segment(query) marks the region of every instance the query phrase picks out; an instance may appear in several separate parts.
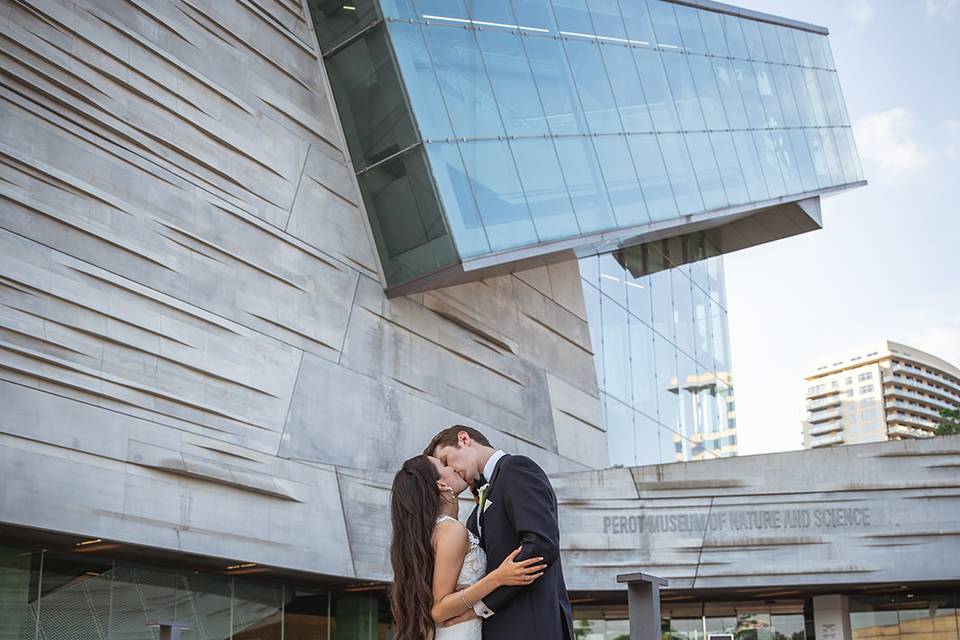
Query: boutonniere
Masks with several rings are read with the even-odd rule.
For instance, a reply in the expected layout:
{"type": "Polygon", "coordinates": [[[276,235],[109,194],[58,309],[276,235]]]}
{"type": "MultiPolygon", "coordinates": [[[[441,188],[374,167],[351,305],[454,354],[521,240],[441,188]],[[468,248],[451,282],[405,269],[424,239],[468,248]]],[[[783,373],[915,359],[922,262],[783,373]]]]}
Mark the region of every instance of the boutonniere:
{"type": "Polygon", "coordinates": [[[478,503],[478,509],[480,513],[482,513],[485,505],[490,488],[490,484],[486,483],[479,488],[478,495],[479,496],[478,503]]]}

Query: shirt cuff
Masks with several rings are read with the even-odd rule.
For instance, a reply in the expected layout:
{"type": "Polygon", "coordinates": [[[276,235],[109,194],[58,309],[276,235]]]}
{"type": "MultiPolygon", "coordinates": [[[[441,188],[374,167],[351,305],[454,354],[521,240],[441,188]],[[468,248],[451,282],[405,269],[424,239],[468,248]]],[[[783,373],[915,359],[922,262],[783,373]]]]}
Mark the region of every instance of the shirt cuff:
{"type": "Polygon", "coordinates": [[[481,618],[488,618],[494,615],[494,611],[490,610],[484,603],[481,599],[473,607],[476,614],[481,618]]]}

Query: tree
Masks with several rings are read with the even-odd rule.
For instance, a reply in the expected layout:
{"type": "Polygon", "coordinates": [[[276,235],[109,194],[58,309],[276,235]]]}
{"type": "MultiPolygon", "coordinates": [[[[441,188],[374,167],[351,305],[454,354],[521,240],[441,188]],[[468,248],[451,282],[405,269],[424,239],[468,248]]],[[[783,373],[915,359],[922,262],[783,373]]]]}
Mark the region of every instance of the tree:
{"type": "Polygon", "coordinates": [[[934,432],[936,436],[945,435],[949,435],[960,434],[960,409],[940,409],[941,423],[936,427],[934,432]]]}

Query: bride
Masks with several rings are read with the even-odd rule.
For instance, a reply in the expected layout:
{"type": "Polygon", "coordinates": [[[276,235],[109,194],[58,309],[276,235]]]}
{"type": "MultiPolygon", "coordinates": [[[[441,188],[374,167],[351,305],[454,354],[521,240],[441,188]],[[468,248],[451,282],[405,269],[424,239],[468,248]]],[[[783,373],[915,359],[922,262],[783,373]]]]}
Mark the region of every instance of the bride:
{"type": "Polygon", "coordinates": [[[513,561],[521,549],[514,550],[498,568],[487,574],[485,555],[477,539],[458,519],[459,505],[457,496],[467,488],[467,482],[450,467],[443,466],[437,458],[419,455],[406,461],[394,478],[391,497],[392,541],[390,551],[394,580],[390,595],[395,631],[394,640],[481,640],[481,621],[474,612],[473,606],[500,586],[511,585],[529,585],[532,579],[540,577],[546,565],[538,564],[543,559],[536,557],[519,562],[513,561]]]}

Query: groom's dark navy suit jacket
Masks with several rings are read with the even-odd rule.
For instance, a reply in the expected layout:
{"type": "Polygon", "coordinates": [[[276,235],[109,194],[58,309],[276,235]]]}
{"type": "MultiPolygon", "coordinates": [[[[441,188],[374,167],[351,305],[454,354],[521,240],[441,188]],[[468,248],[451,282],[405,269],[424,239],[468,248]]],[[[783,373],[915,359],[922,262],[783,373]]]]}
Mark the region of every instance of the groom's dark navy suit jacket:
{"type": "Polygon", "coordinates": [[[505,455],[498,463],[489,480],[488,506],[479,516],[476,507],[468,519],[467,526],[475,535],[478,531],[477,518],[481,518],[481,545],[487,556],[487,572],[495,570],[512,551],[523,546],[517,561],[541,555],[548,566],[541,577],[529,586],[501,586],[482,600],[495,614],[483,621],[483,640],[574,640],[572,610],[568,597],[561,568],[557,500],[551,484],[542,469],[528,457],[517,455],[505,455]]]}

